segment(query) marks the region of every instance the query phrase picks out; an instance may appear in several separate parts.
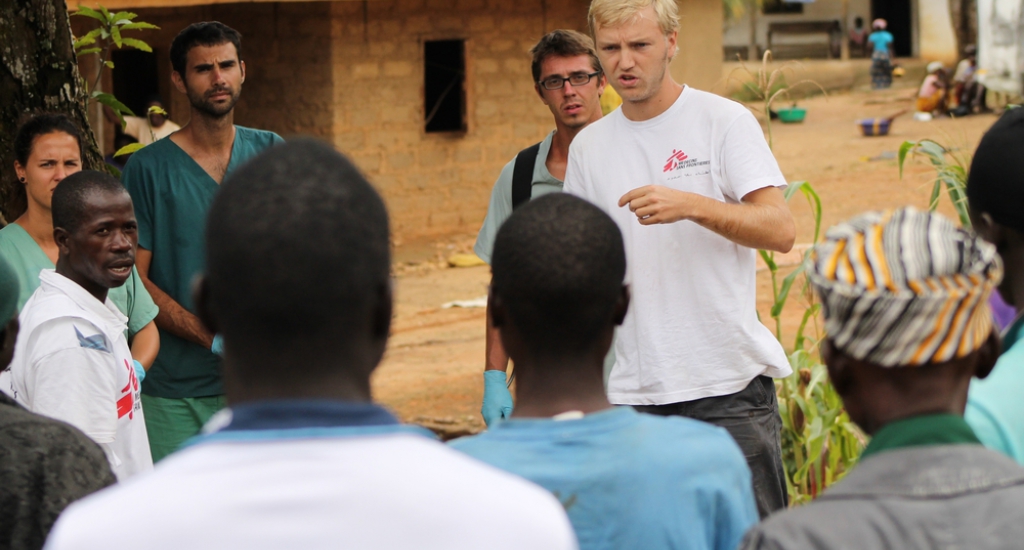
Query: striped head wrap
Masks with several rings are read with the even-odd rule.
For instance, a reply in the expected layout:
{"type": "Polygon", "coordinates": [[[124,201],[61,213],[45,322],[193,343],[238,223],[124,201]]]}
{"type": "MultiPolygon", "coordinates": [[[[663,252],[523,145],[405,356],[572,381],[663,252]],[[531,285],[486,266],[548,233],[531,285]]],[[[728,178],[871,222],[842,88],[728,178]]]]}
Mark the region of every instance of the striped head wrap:
{"type": "Polygon", "coordinates": [[[994,330],[987,299],[1002,277],[1002,265],[994,246],[936,214],[908,207],[889,212],[870,212],[830,228],[823,242],[815,246],[808,258],[806,268],[810,280],[821,299],[827,333],[834,346],[848,355],[884,367],[916,366],[947,361],[967,355],[980,347],[994,330]]]}

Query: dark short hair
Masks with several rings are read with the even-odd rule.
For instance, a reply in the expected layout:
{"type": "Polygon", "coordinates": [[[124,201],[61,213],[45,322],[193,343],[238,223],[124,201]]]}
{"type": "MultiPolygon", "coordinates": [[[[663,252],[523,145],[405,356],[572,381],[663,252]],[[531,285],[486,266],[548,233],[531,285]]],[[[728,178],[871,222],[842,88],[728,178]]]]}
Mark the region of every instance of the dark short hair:
{"type": "Polygon", "coordinates": [[[312,139],[297,139],[268,149],[230,175],[223,184],[210,209],[206,229],[206,283],[209,311],[214,315],[225,338],[244,347],[250,342],[271,342],[283,348],[328,339],[342,347],[350,343],[344,338],[364,335],[381,291],[390,285],[390,252],[388,216],[383,200],[352,163],[329,145],[312,139]]]}
{"type": "MultiPolygon", "coordinates": [[[[80,156],[84,159],[84,152],[82,146],[82,135],[80,127],[67,115],[59,113],[42,113],[29,116],[21,123],[15,135],[13,146],[14,159],[22,166],[26,167],[37,137],[56,132],[63,132],[75,138],[78,143],[80,156]]],[[[12,193],[8,198],[6,206],[8,219],[13,220],[22,215],[27,208],[27,194],[24,183],[15,182],[11,188],[12,193]]]]}
{"type": "Polygon", "coordinates": [[[626,269],[626,259],[621,232],[613,220],[599,208],[577,197],[559,193],[543,196],[520,207],[502,226],[495,239],[492,263],[492,291],[504,304],[510,321],[534,352],[545,353],[579,352],[587,350],[610,324],[616,303],[620,296],[626,269]]]}
{"type": "Polygon", "coordinates": [[[116,194],[127,193],[127,191],[119,181],[109,174],[93,170],[83,170],[67,177],[60,182],[54,190],[51,201],[52,220],[54,228],[61,228],[71,233],[75,233],[90,214],[86,207],[86,198],[96,192],[116,194]]]}
{"type": "Polygon", "coordinates": [[[174,71],[184,78],[186,73],[188,52],[196,46],[214,46],[230,42],[235,46],[239,61],[242,57],[241,42],[241,34],[228,26],[216,21],[194,23],[182,30],[173,40],[170,50],[170,60],[174,71]]]}
{"type": "Polygon", "coordinates": [[[977,212],[987,212],[1000,224],[1024,233],[1024,186],[1020,183],[1024,175],[1024,157],[1020,153],[1021,144],[1024,139],[1024,108],[1007,109],[983,136],[974,154],[967,180],[966,192],[970,207],[977,212]]]}
{"type": "Polygon", "coordinates": [[[539,82],[541,76],[540,72],[542,63],[550,56],[563,57],[573,57],[583,55],[589,56],[593,70],[602,71],[601,66],[595,50],[593,40],[589,37],[577,31],[571,30],[559,29],[546,34],[530,51],[532,58],[531,68],[534,82],[539,82]]]}

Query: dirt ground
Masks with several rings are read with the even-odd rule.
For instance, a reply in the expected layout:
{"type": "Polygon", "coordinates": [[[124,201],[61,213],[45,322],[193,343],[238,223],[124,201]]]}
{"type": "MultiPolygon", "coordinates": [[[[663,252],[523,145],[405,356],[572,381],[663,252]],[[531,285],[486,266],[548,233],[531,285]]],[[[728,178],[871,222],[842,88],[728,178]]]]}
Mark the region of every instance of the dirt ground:
{"type": "MultiPolygon", "coordinates": [[[[485,296],[490,275],[488,267],[448,268],[443,260],[453,253],[469,251],[476,235],[456,235],[443,242],[402,245],[396,251],[396,313],[388,352],[373,380],[374,397],[398,414],[404,421],[419,423],[454,436],[484,428],[479,412],[482,391],[484,308],[442,308],[443,304],[457,300],[469,300],[485,296]]],[[[804,100],[800,105],[809,109],[804,124],[773,124],[774,152],[788,181],[808,180],[821,197],[823,206],[822,229],[864,211],[910,205],[927,208],[933,172],[922,160],[912,161],[901,180],[895,157],[902,141],[930,138],[963,151],[973,151],[984,131],[995,121],[996,115],[980,115],[954,120],[948,118],[918,123],[908,113],[895,120],[890,136],[862,138],[854,122],[861,118],[886,116],[911,106],[912,87],[900,87],[884,91],[857,90],[804,100]]],[[[812,242],[814,223],[808,204],[799,195],[790,201],[798,225],[798,245],[812,242]]],[[[773,301],[769,273],[763,269],[758,272],[758,308],[762,319],[771,323],[768,313],[773,301]]],[[[784,341],[790,343],[804,309],[795,298],[783,313],[784,341]]],[[[952,216],[953,210],[944,194],[939,210],[952,216]]],[[[791,254],[787,264],[799,257],[791,254]]]]}

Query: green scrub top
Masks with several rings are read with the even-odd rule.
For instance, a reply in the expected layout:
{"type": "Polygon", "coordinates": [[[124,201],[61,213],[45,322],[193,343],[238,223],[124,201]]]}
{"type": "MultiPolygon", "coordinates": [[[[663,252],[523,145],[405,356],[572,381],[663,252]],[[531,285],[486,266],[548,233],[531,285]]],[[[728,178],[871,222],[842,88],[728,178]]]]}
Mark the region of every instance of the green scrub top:
{"type": "MultiPolygon", "coordinates": [[[[34,240],[19,224],[12,223],[0,230],[0,256],[7,260],[14,269],[19,282],[19,294],[17,306],[20,311],[31,296],[39,286],[39,272],[45,269],[55,269],[54,265],[38,244],[34,240]]],[[[141,281],[134,267],[131,276],[122,286],[110,289],[108,296],[118,309],[128,317],[128,336],[132,336],[143,328],[155,318],[159,310],[141,281]]]]}
{"type": "MultiPolygon", "coordinates": [[[[132,197],[139,226],[139,246],[153,253],[148,275],[151,281],[187,310],[194,312],[191,294],[192,280],[204,270],[204,237],[205,217],[220,186],[201,167],[169,137],[155,142],[133,154],[122,172],[122,181],[132,197]]],[[[222,395],[223,391],[219,358],[207,349],[160,329],[161,349],[143,384],[142,393],[151,396],[176,399],[222,395]]],[[[276,133],[235,126],[236,132],[226,176],[267,147],[284,141],[276,133]]]]}
{"type": "Polygon", "coordinates": [[[1024,465],[1024,384],[1024,317],[1018,317],[1003,336],[1003,352],[991,373],[984,379],[973,379],[971,383],[965,417],[985,446],[1004,454],[1024,465]]]}

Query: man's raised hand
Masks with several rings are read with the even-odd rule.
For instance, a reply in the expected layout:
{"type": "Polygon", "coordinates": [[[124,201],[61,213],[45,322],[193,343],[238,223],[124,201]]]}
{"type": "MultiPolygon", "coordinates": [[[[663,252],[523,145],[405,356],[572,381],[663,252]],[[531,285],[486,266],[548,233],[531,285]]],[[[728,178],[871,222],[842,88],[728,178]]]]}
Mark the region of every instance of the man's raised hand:
{"type": "Polygon", "coordinates": [[[632,190],[620,198],[619,207],[627,206],[637,217],[640,224],[645,225],[672,223],[695,218],[698,205],[707,198],[696,194],[672,189],[666,187],[654,185],[649,185],[632,190]]]}

